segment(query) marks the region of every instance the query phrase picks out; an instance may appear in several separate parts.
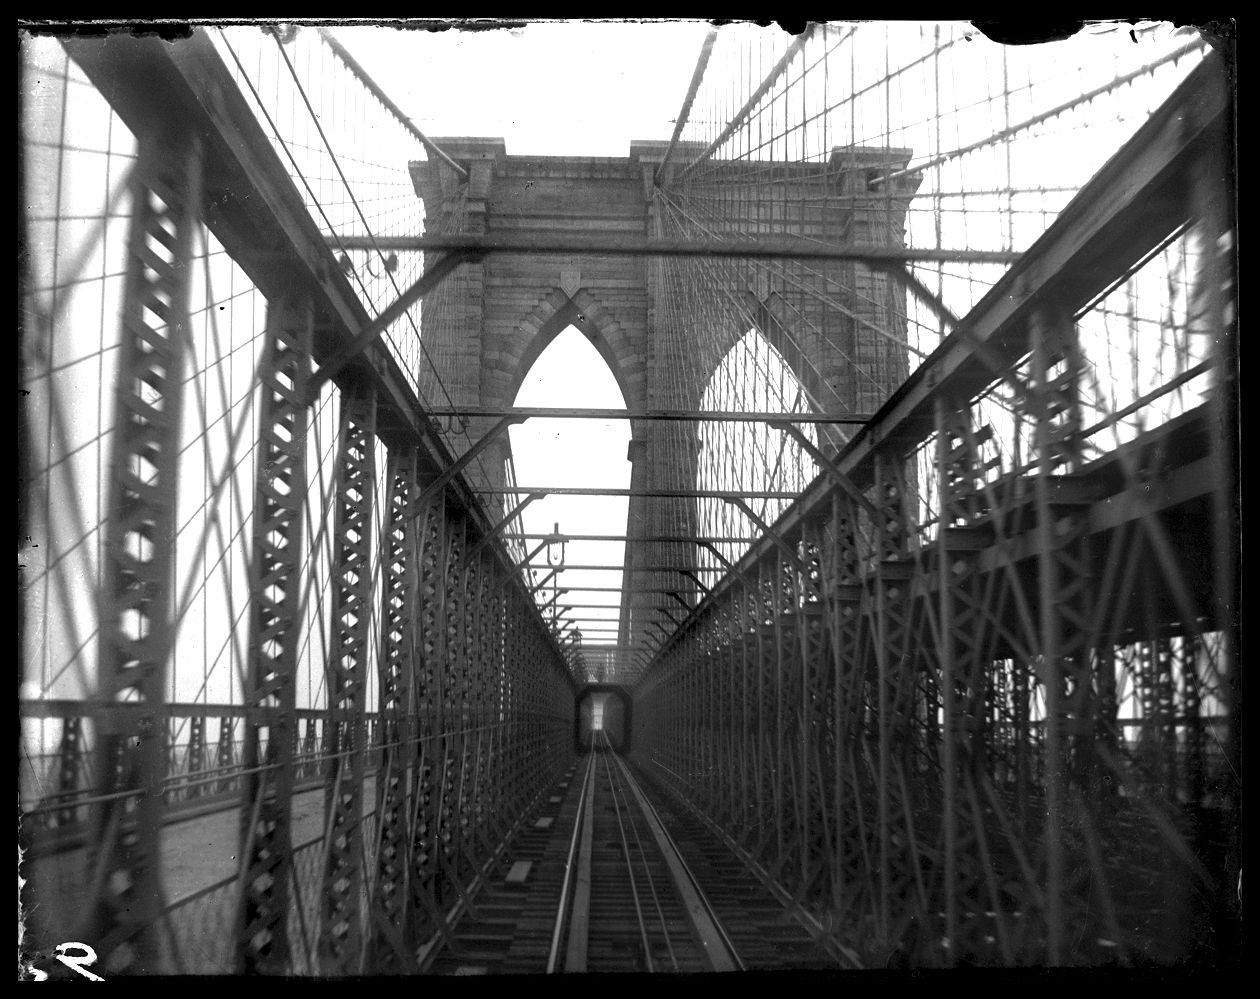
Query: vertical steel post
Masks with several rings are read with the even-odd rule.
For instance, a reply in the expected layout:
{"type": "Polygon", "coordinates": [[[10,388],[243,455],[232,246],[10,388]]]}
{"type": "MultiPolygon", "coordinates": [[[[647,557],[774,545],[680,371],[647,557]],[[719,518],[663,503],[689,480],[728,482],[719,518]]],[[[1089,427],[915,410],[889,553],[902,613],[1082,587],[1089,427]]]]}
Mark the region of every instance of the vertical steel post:
{"type": "Polygon", "coordinates": [[[415,907],[420,939],[434,931],[439,896],[437,855],[440,781],[440,734],[442,730],[442,663],[445,655],[444,586],[445,564],[445,516],[442,496],[419,515],[418,587],[416,627],[416,665],[414,696],[420,755],[416,771],[412,828],[411,904],[415,907]]]}
{"type": "Polygon", "coordinates": [[[1090,573],[1086,534],[1088,524],[1082,504],[1054,496],[1056,470],[1074,471],[1080,462],[1080,417],[1078,395],[1081,366],[1076,327],[1071,318],[1038,312],[1033,315],[1031,334],[1032,357],[1030,399],[1035,410],[1037,465],[1035,479],[1041,642],[1040,677],[1046,693],[1045,831],[1048,963],[1055,966],[1065,960],[1065,843],[1064,834],[1070,775],[1092,768],[1095,700],[1087,647],[1091,606],[1090,573]],[[1069,714],[1074,719],[1071,733],[1066,729],[1069,714]]]}
{"type": "Polygon", "coordinates": [[[1240,480],[1240,351],[1238,321],[1238,246],[1236,177],[1232,170],[1231,129],[1204,144],[1191,193],[1200,263],[1194,295],[1195,331],[1208,335],[1214,364],[1210,404],[1212,423],[1212,456],[1218,484],[1213,504],[1213,563],[1215,598],[1214,618],[1221,637],[1219,673],[1224,677],[1224,701],[1229,720],[1225,746],[1231,838],[1227,871],[1221,882],[1241,920],[1242,810],[1242,716],[1240,530],[1241,505],[1240,480]]]}
{"type": "Polygon", "coordinates": [[[937,539],[937,579],[939,607],[937,656],[939,667],[943,720],[942,748],[944,816],[944,896],[945,934],[951,945],[946,960],[952,964],[959,949],[957,886],[958,880],[957,724],[956,692],[954,670],[954,603],[951,574],[951,558],[947,541],[954,512],[951,502],[952,471],[950,458],[951,444],[949,404],[942,394],[935,399],[936,456],[939,512],[937,539]]]}
{"type": "Polygon", "coordinates": [[[242,873],[235,931],[237,972],[283,974],[290,970],[287,928],[292,859],[291,802],[294,781],[295,679],[301,627],[299,616],[304,510],[307,498],[306,451],[309,414],[305,405],[313,324],[311,304],[293,298],[269,303],[264,353],[258,369],[262,395],[259,407],[260,436],[257,451],[247,684],[244,694],[246,712],[241,763],[244,767],[240,858],[242,873]]]}
{"type": "Polygon", "coordinates": [[[413,966],[415,921],[409,901],[410,842],[408,837],[415,766],[418,760],[413,689],[414,649],[418,566],[417,537],[418,529],[414,507],[419,495],[415,472],[415,448],[390,453],[382,559],[383,573],[381,648],[378,660],[378,687],[383,763],[376,780],[376,814],[380,830],[373,899],[377,919],[373,921],[372,973],[400,972],[413,966]]]}
{"type": "Polygon", "coordinates": [[[372,495],[375,488],[375,399],[372,392],[342,393],[341,433],[335,489],[334,562],[332,569],[332,613],[326,670],[328,709],[333,738],[325,804],[330,841],[325,844],[326,864],[323,874],[323,901],[320,940],[321,972],[328,974],[358,973],[360,952],[360,908],[363,877],[363,787],[366,745],[365,723],[369,622],[372,585],[370,564],[372,495]]]}
{"type": "Polygon", "coordinates": [[[92,815],[90,878],[82,908],[86,924],[79,939],[91,942],[105,970],[153,972],[160,957],[156,923],[162,896],[159,843],[166,761],[164,704],[167,660],[173,643],[172,605],[177,491],[193,231],[200,222],[200,149],[174,125],[167,134],[143,137],[132,185],[134,204],[129,240],[116,385],[103,566],[99,594],[98,684],[94,699],[105,709],[97,721],[94,773],[101,802],[92,815]]]}

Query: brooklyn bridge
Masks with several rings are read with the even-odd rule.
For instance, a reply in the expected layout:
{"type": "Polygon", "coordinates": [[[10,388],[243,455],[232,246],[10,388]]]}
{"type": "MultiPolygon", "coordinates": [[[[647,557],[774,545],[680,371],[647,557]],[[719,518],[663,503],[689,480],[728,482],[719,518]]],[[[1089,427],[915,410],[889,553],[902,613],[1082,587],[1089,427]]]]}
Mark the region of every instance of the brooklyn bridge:
{"type": "MultiPolygon", "coordinates": [[[[1003,45],[966,23],[809,22],[798,35],[749,23],[620,26],[620,30],[688,32],[654,136],[618,138],[614,155],[540,154],[438,110],[464,85],[389,93],[404,68],[374,54],[369,29],[296,25],[19,38],[19,946],[25,977],[242,974],[327,976],[1032,966],[1219,966],[1241,955],[1242,733],[1236,155],[1232,41],[1159,22],[1093,26],[1063,41],[1003,45]]],[[[469,67],[503,93],[530,85],[488,55],[469,67]]],[[[477,34],[505,52],[553,28],[477,34]]],[[[421,66],[437,36],[394,32],[421,66]]],[[[598,48],[615,25],[587,25],[598,48]]]]}

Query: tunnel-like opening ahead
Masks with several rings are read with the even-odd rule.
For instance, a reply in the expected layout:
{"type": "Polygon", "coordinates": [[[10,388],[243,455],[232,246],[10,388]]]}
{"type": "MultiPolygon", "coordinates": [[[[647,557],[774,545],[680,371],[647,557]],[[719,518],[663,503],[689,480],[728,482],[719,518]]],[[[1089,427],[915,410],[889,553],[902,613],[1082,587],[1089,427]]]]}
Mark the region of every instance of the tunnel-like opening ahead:
{"type": "Polygon", "coordinates": [[[608,743],[616,752],[629,752],[632,714],[632,702],[628,690],[616,685],[594,684],[582,689],[575,701],[575,743],[579,752],[589,751],[597,732],[607,737],[608,743]]]}

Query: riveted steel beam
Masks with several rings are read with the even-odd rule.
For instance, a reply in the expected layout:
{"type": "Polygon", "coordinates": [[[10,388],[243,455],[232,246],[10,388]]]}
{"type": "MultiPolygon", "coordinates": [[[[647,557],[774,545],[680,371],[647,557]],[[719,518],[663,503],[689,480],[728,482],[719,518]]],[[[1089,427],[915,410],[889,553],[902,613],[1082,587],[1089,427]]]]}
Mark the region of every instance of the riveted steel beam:
{"type": "Polygon", "coordinates": [[[329,248],[400,252],[449,252],[482,255],[501,253],[518,254],[579,254],[640,257],[771,259],[908,263],[920,262],[1013,264],[1022,257],[1018,252],[959,249],[915,248],[824,243],[814,240],[781,237],[735,238],[728,240],[694,240],[651,237],[626,233],[602,234],[556,233],[460,234],[405,237],[334,235],[325,239],[329,248]]]}
{"type": "Polygon", "coordinates": [[[94,769],[98,793],[105,799],[93,809],[90,874],[81,908],[83,940],[90,940],[106,968],[120,971],[150,966],[159,954],[157,915],[161,910],[159,834],[163,801],[157,789],[166,772],[166,726],[160,715],[173,632],[170,580],[174,573],[178,461],[189,330],[189,261],[201,211],[200,151],[197,142],[175,125],[144,137],[131,183],[134,208],[128,241],[117,376],[113,393],[114,425],[108,474],[104,556],[99,592],[98,672],[92,697],[103,705],[142,704],[141,712],[108,712],[97,723],[94,769]]]}
{"type": "Polygon", "coordinates": [[[246,705],[275,709],[266,719],[246,719],[241,762],[244,766],[238,914],[235,927],[238,970],[245,973],[283,974],[289,969],[290,949],[287,929],[292,858],[291,803],[295,776],[294,759],[297,654],[303,625],[299,618],[304,502],[306,494],[306,437],[308,416],[304,392],[309,374],[313,319],[309,303],[291,299],[269,306],[263,359],[258,377],[262,388],[254,526],[254,554],[251,569],[251,615],[246,705]]]}

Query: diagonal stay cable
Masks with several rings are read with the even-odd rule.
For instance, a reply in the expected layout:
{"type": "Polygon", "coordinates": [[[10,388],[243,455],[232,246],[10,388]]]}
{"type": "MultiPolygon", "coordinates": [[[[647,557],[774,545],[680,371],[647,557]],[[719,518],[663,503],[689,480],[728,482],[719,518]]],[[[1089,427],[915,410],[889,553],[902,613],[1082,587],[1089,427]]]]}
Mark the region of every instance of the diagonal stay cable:
{"type": "MultiPolygon", "coordinates": [[[[258,91],[236,52],[226,34],[220,33],[223,42],[236,64],[238,70],[253,96],[256,103],[292,165],[294,173],[300,178],[312,202],[318,210],[327,230],[334,234],[336,230],[327,214],[322,203],[312,188],[309,181],[299,165],[288,143],[284,138],[278,126],[267,110],[258,91]]],[[[408,313],[408,319],[410,323],[439,388],[450,406],[454,408],[454,402],[438,371],[419,331],[408,313]]],[[[364,300],[370,303],[372,298],[361,276],[355,271],[355,278],[364,300]]],[[[359,214],[370,236],[375,244],[375,238],[360,209],[359,214]]],[[[285,57],[291,72],[294,76],[295,83],[301,92],[301,85],[292,66],[285,57]]],[[[303,98],[318,127],[318,119],[302,91],[303,98]]],[[[480,457],[475,460],[485,475],[485,469],[480,457]]],[[[335,161],[335,157],[325,137],[325,144],[335,161]]],[[[471,446],[472,442],[465,428],[464,432],[471,446]]],[[[280,54],[284,55],[282,45],[280,54]]],[[[397,284],[393,283],[397,292],[397,284]]],[[[276,43],[280,45],[278,37],[276,43]]],[[[320,128],[321,136],[324,134],[320,128]]],[[[391,283],[393,278],[391,274],[391,283]]]]}

